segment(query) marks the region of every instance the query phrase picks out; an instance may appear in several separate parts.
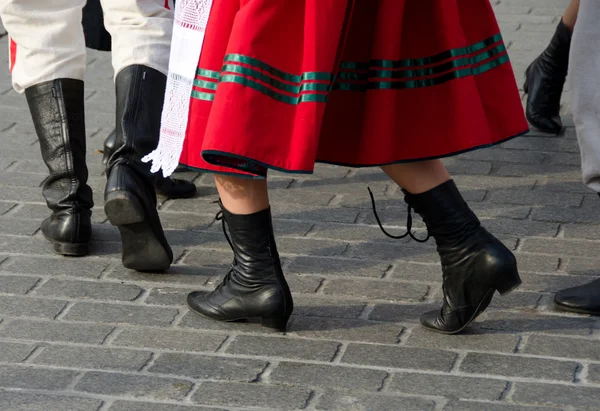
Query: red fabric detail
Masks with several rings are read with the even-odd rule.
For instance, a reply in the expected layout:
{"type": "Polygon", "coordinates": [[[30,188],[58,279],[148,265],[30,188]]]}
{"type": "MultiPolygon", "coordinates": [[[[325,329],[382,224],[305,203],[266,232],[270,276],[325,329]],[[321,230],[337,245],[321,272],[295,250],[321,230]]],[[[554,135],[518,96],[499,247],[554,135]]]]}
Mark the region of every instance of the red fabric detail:
{"type": "MultiPolygon", "coordinates": [[[[334,90],[326,103],[285,104],[249,87],[235,83],[220,83],[213,102],[192,99],[187,136],[180,162],[194,167],[216,171],[234,171],[207,163],[200,154],[207,151],[226,153],[289,171],[312,171],[315,161],[361,166],[376,165],[444,156],[503,141],[528,129],[511,65],[507,63],[476,76],[464,77],[435,86],[410,89],[373,89],[363,92],[334,90]]],[[[214,0],[199,67],[219,72],[226,54],[233,53],[250,56],[285,72],[298,75],[308,71],[336,72],[340,55],[342,61],[396,60],[429,57],[445,51],[477,43],[498,33],[499,29],[489,2],[480,0],[369,0],[330,0],[324,8],[322,0],[301,0],[290,2],[275,0],[214,0]],[[354,7],[351,19],[347,21],[348,7],[354,7]]]]}
{"type": "Polygon", "coordinates": [[[10,56],[9,69],[11,74],[13,69],[16,62],[17,46],[17,45],[12,38],[10,38],[10,42],[9,51],[10,56]]]}
{"type": "Polygon", "coordinates": [[[169,0],[165,0],[165,2],[164,7],[169,10],[171,9],[169,5],[169,0]]]}

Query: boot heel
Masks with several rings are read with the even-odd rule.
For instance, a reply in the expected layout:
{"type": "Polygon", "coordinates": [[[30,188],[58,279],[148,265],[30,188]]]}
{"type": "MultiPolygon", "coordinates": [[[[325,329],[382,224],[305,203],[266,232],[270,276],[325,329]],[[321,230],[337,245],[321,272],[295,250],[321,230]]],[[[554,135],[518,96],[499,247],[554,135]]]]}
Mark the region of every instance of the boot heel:
{"type": "Polygon", "coordinates": [[[281,332],[285,332],[287,328],[287,324],[289,317],[262,317],[261,322],[262,326],[276,330],[281,332]]]}
{"type": "Polygon", "coordinates": [[[144,209],[139,200],[133,195],[126,191],[113,191],[115,192],[108,193],[105,198],[105,212],[111,224],[115,226],[119,226],[124,225],[142,222],[146,218],[144,209]]]}
{"type": "Polygon", "coordinates": [[[54,242],[53,246],[55,253],[65,256],[71,256],[76,257],[85,256],[89,254],[90,246],[88,243],[72,243],[54,242]]]}
{"type": "Polygon", "coordinates": [[[506,275],[500,280],[496,286],[496,290],[503,296],[508,294],[517,288],[523,283],[517,271],[511,273],[506,275]]]}

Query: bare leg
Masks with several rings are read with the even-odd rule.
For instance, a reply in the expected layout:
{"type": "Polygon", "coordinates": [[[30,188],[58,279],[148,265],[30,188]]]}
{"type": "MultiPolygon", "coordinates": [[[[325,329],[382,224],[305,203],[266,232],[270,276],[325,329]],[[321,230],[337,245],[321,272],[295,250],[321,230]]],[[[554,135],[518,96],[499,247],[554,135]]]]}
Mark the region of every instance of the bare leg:
{"type": "Polygon", "coordinates": [[[430,161],[391,165],[382,167],[382,170],[397,184],[412,194],[421,194],[450,180],[451,178],[441,160],[430,161]]]}
{"type": "Polygon", "coordinates": [[[247,215],[262,211],[269,207],[269,202],[266,179],[253,179],[236,177],[219,175],[215,175],[215,182],[222,202],[225,208],[231,213],[241,215],[247,215]]]}
{"type": "Polygon", "coordinates": [[[580,0],[572,0],[566,10],[562,18],[564,24],[572,31],[573,31],[576,23],[579,9],[580,0]]]}

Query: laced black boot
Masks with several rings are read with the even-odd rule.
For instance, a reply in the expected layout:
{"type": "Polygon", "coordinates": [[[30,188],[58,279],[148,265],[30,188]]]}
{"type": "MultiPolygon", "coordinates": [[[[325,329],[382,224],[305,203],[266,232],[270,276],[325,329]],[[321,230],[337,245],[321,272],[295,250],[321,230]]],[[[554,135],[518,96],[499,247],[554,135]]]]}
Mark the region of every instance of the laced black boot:
{"type": "MultiPolygon", "coordinates": [[[[180,179],[176,179],[168,177],[164,177],[161,173],[155,173],[151,176],[153,181],[154,187],[157,195],[171,199],[179,199],[192,197],[196,194],[197,189],[194,183],[180,179]]],[[[115,149],[116,139],[116,128],[108,136],[104,142],[102,163],[106,166],[115,149]]]]}
{"type": "Polygon", "coordinates": [[[543,53],[528,67],[525,73],[526,79],[524,86],[524,90],[527,95],[526,116],[530,124],[541,131],[551,133],[559,133],[562,128],[562,122],[560,116],[560,102],[567,73],[572,32],[561,20],[550,43],[543,53]]]}
{"type": "Polygon", "coordinates": [[[206,317],[220,321],[234,321],[260,318],[262,325],[284,332],[293,309],[293,301],[291,293],[282,271],[274,236],[270,208],[250,215],[236,215],[229,212],[221,205],[222,211],[217,215],[217,219],[222,221],[223,231],[234,253],[234,260],[229,272],[215,290],[207,294],[200,292],[192,292],[187,299],[188,306],[196,312],[206,317]],[[226,224],[231,237],[227,235],[226,224]]]}
{"type": "Polygon", "coordinates": [[[517,269],[516,259],[511,251],[481,226],[479,220],[464,201],[454,182],[451,180],[424,193],[415,195],[405,192],[405,200],[409,207],[408,233],[401,237],[409,235],[418,241],[424,242],[431,236],[435,238],[442,265],[444,302],[441,310],[432,311],[424,314],[421,318],[422,325],[437,332],[448,334],[455,334],[464,330],[489,305],[496,290],[505,295],[520,285],[521,281],[517,269]],[[411,231],[412,219],[409,214],[411,208],[421,215],[428,229],[428,238],[421,240],[416,238],[411,231]]]}
{"type": "Polygon", "coordinates": [[[116,76],[117,122],[115,148],[107,163],[107,182],[105,190],[105,211],[110,223],[119,228],[123,245],[122,261],[125,267],[141,271],[162,271],[168,269],[173,260],[173,254],[164,234],[157,210],[157,200],[149,165],[142,162],[141,158],[156,148],[159,139],[160,121],[166,83],[166,76],[151,68],[135,64],[124,69],[116,76]]]}
{"type": "Polygon", "coordinates": [[[91,210],[93,206],[92,189],[87,185],[88,173],[86,162],[86,143],[84,109],[84,81],[69,79],[57,79],[29,87],[25,91],[26,96],[40,145],[42,156],[50,174],[43,184],[43,194],[53,214],[42,222],[41,230],[45,237],[52,242],[55,252],[62,255],[81,256],[88,254],[92,231],[91,222],[91,210]]]}

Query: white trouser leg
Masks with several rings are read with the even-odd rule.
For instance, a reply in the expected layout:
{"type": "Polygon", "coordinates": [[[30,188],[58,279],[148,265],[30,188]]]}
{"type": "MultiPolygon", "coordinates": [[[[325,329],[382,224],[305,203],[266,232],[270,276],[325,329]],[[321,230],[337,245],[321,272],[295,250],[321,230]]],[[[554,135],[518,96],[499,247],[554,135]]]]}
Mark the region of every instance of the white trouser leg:
{"type": "Polygon", "coordinates": [[[581,0],[579,13],[572,40],[570,60],[570,69],[572,96],[572,105],[578,140],[581,152],[583,179],[586,185],[591,189],[600,193],[600,22],[600,0],[581,0]]]}
{"type": "Polygon", "coordinates": [[[10,54],[10,62],[13,88],[20,93],[29,87],[44,82],[60,78],[68,78],[80,80],[84,79],[86,54],[84,37],[81,24],[82,9],[87,0],[0,0],[0,17],[11,39],[10,54]]]}
{"type": "Polygon", "coordinates": [[[144,65],[161,72],[166,75],[168,71],[168,64],[173,24],[174,13],[172,0],[101,0],[104,16],[104,23],[107,30],[112,36],[112,61],[115,74],[119,73],[123,68],[133,65],[144,65]]]}

